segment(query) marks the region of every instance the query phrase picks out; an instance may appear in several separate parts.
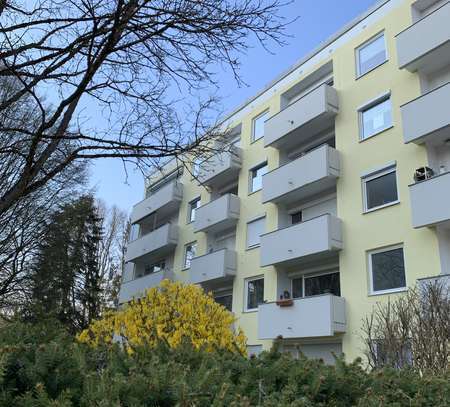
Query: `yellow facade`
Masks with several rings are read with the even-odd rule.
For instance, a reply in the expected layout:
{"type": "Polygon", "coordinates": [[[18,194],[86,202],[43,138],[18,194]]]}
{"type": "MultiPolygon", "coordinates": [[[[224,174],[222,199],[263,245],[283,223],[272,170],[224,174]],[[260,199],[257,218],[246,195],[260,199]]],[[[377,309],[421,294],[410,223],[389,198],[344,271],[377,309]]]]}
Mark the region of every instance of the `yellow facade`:
{"type": "MultiPolygon", "coordinates": [[[[374,304],[403,294],[398,293],[371,295],[369,287],[368,251],[399,244],[403,245],[407,286],[413,286],[417,279],[437,275],[442,272],[436,231],[434,227],[413,228],[411,220],[411,207],[409,185],[413,182],[412,175],[415,169],[428,164],[427,149],[425,145],[404,142],[400,106],[421,95],[420,75],[399,68],[396,45],[396,35],[412,24],[412,6],[414,2],[410,0],[391,0],[377,5],[370,13],[325,45],[308,60],[302,62],[287,77],[281,78],[247,104],[236,111],[225,121],[228,126],[242,125],[240,146],[243,153],[239,180],[240,216],[236,228],[235,250],[237,254],[237,270],[233,282],[232,308],[251,345],[271,346],[272,341],[258,339],[258,311],[244,312],[245,278],[264,275],[264,301],[277,300],[277,267],[260,267],[260,247],[246,248],[247,222],[261,215],[266,215],[266,232],[275,231],[279,226],[277,206],[273,203],[261,204],[261,191],[249,193],[249,170],[267,159],[269,171],[278,168],[281,161],[279,149],[264,146],[264,140],[251,141],[252,119],[268,108],[271,117],[280,111],[280,95],[328,62],[332,61],[334,86],[339,96],[339,108],[334,127],[336,149],[340,155],[340,173],[336,187],[337,216],[342,222],[343,249],[338,253],[341,295],[345,298],[346,332],[336,336],[342,343],[342,349],[349,361],[362,354],[361,321],[370,312],[374,304]],[[399,203],[364,214],[361,175],[389,163],[396,163],[399,203]],[[392,127],[360,142],[360,122],[358,110],[368,102],[390,91],[392,106],[392,127]],[[355,49],[381,32],[385,33],[387,61],[359,78],[356,72],[355,49]],[[288,77],[294,78],[286,83],[288,77]]],[[[174,278],[189,282],[190,270],[183,270],[185,244],[197,240],[197,256],[207,253],[206,233],[194,233],[193,223],[187,223],[189,201],[200,195],[202,205],[211,200],[208,190],[194,181],[188,171],[184,171],[181,180],[184,189],[178,217],[179,235],[173,261],[174,278]]],[[[319,341],[325,338],[302,338],[304,343],[319,341]]]]}

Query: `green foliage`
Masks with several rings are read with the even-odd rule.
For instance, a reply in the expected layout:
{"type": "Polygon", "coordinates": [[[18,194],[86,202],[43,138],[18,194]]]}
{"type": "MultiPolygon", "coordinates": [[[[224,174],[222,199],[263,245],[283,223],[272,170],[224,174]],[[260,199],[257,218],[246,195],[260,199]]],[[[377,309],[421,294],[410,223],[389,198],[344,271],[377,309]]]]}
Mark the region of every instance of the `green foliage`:
{"type": "Polygon", "coordinates": [[[285,354],[279,353],[276,348],[256,358],[248,358],[225,351],[213,352],[193,349],[190,344],[184,343],[174,349],[161,342],[156,348],[139,348],[132,354],[122,351],[118,345],[107,348],[93,348],[76,342],[59,327],[51,324],[40,325],[11,324],[3,327],[0,333],[0,406],[106,406],[215,406],[263,406],[267,407],[284,406],[306,407],[313,406],[423,406],[444,407],[450,404],[450,375],[422,377],[411,370],[386,369],[372,372],[365,371],[358,360],[349,364],[338,358],[335,366],[327,366],[322,361],[302,359],[296,360],[285,354]]]}

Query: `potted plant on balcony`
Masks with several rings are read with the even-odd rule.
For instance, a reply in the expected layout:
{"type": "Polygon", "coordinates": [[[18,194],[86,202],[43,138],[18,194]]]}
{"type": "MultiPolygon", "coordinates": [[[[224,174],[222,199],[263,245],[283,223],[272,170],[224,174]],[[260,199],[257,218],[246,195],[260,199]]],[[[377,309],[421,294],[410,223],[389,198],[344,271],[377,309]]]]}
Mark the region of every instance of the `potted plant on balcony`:
{"type": "Polygon", "coordinates": [[[293,306],[293,300],[290,295],[289,291],[285,290],[284,292],[276,302],[277,305],[281,307],[293,306]]]}

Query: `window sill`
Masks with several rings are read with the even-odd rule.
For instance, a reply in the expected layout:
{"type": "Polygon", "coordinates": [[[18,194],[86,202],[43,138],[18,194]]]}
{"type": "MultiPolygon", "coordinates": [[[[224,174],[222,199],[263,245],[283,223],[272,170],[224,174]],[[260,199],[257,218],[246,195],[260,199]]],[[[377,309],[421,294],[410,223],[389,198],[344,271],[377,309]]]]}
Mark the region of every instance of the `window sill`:
{"type": "Polygon", "coordinates": [[[364,77],[378,68],[382,66],[388,62],[389,62],[389,59],[386,59],[386,60],[375,66],[369,70],[361,74],[357,74],[355,78],[355,81],[359,80],[359,79],[364,77]]]}
{"type": "Polygon", "coordinates": [[[255,140],[251,140],[250,145],[252,145],[264,139],[264,134],[263,136],[255,140]]]}
{"type": "Polygon", "coordinates": [[[402,202],[399,200],[383,205],[379,206],[363,211],[362,215],[367,214],[368,214],[382,209],[400,204],[402,202]]]}
{"type": "Polygon", "coordinates": [[[191,267],[190,266],[188,267],[184,267],[180,270],[183,272],[187,271],[188,269],[189,271],[191,267]]]}
{"type": "Polygon", "coordinates": [[[408,288],[406,287],[402,287],[400,288],[393,289],[387,290],[385,290],[374,292],[369,293],[368,296],[370,297],[384,295],[400,293],[408,291],[408,288]]]}
{"type": "Polygon", "coordinates": [[[262,188],[259,189],[254,191],[249,192],[248,195],[249,196],[250,196],[262,191],[262,188]]]}
{"type": "Polygon", "coordinates": [[[385,132],[386,132],[394,127],[394,124],[391,124],[391,125],[367,137],[359,139],[359,143],[362,143],[375,137],[385,132]]]}

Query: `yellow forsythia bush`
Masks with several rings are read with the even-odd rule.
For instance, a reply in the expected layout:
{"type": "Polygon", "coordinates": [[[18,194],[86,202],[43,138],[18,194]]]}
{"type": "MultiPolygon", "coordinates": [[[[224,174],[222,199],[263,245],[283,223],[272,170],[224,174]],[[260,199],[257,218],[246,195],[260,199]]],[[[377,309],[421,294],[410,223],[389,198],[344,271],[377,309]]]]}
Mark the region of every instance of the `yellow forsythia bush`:
{"type": "Polygon", "coordinates": [[[205,294],[200,287],[167,280],[163,280],[159,287],[149,289],[144,296],[139,299],[131,301],[124,309],[107,314],[103,319],[94,322],[85,330],[78,335],[78,340],[93,346],[112,343],[114,339],[121,338],[126,347],[131,351],[135,345],[155,346],[160,340],[164,340],[172,347],[176,347],[182,342],[183,338],[189,340],[195,348],[203,348],[209,351],[219,348],[234,352],[245,353],[246,338],[241,330],[234,332],[233,327],[235,320],[233,314],[217,303],[211,294],[205,294]]]}

